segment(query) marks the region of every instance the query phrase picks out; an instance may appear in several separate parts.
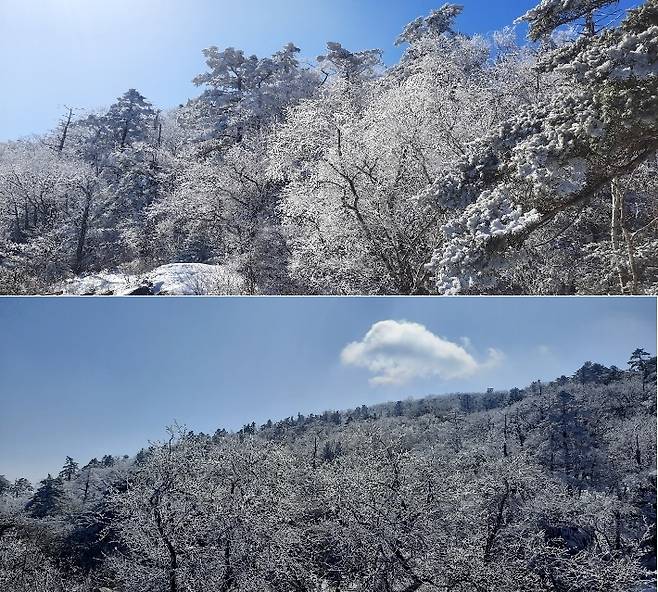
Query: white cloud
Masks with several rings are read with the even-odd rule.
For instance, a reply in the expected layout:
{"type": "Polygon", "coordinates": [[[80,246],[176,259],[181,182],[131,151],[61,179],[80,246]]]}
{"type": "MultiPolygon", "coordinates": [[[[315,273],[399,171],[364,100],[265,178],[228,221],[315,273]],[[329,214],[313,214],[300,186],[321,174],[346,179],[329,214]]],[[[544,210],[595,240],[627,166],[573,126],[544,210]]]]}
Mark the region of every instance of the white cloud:
{"type": "Polygon", "coordinates": [[[343,364],[367,368],[374,375],[370,380],[371,384],[403,384],[413,379],[436,376],[446,380],[469,377],[482,370],[496,366],[504,359],[504,353],[491,347],[484,361],[478,362],[464,347],[435,335],[421,324],[403,321],[385,320],[374,323],[361,341],[349,343],[341,352],[341,360],[343,364]]]}

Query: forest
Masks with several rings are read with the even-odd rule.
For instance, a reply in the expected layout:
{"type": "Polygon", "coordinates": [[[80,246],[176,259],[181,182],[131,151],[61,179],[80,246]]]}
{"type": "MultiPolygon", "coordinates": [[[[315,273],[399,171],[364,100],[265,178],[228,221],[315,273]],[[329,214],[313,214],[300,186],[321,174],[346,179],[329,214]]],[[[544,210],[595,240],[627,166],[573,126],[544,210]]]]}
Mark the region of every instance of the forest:
{"type": "Polygon", "coordinates": [[[153,442],[133,456],[106,456],[82,464],[67,456],[62,469],[33,486],[26,478],[0,479],[0,588],[5,592],[203,592],[212,591],[385,592],[477,591],[626,592],[655,589],[656,551],[656,359],[642,349],[635,349],[625,370],[587,361],[576,373],[545,383],[539,380],[523,388],[427,397],[288,418],[207,435],[173,425],[162,442],[153,442]]]}
{"type": "MultiPolygon", "coordinates": [[[[57,128],[42,135],[0,143],[0,294],[654,294],[658,292],[658,1],[646,0],[626,12],[613,0],[542,0],[513,26],[486,36],[461,34],[456,23],[464,7],[448,3],[405,25],[395,43],[403,49],[398,63],[384,64],[381,49],[350,49],[329,41],[324,54],[308,60],[292,42],[270,56],[258,57],[232,47],[203,49],[206,69],[194,78],[200,94],[174,109],[159,109],[136,89],[129,89],[105,110],[66,109],[57,128]]],[[[406,570],[383,551],[374,569],[406,570]]]]}

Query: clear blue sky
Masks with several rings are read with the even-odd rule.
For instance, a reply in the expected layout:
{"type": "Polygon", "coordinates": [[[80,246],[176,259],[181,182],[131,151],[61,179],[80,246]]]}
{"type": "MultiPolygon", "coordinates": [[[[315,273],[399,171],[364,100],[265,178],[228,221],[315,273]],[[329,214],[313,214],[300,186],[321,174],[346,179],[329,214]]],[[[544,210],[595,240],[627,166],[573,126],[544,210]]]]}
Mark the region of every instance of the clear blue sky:
{"type": "MultiPolygon", "coordinates": [[[[173,107],[198,93],[190,81],[205,68],[201,49],[212,45],[237,47],[258,55],[270,55],[288,41],[296,42],[305,56],[313,58],[323,51],[326,40],[338,41],[350,49],[382,48],[389,64],[400,55],[393,42],[406,23],[444,4],[442,0],[82,0],[0,0],[0,141],[49,130],[55,126],[66,105],[86,109],[107,106],[128,88],[137,88],[159,107],[173,107]]],[[[495,1],[489,0],[462,0],[465,10],[458,20],[458,28],[465,33],[489,33],[512,23],[514,19],[536,4],[536,0],[495,1]]],[[[622,0],[622,5],[632,5],[633,0],[622,0]]]]}
{"type": "Polygon", "coordinates": [[[651,298],[388,298],[165,298],[90,299],[0,298],[0,325],[4,330],[0,346],[0,474],[35,478],[58,470],[66,454],[83,461],[106,454],[133,454],[150,440],[164,436],[164,427],[176,420],[194,430],[212,433],[219,427],[234,429],[253,420],[259,423],[296,414],[338,409],[428,394],[522,386],[538,378],[546,380],[574,372],[586,359],[625,367],[631,350],[639,346],[656,353],[656,300],[651,298]],[[387,319],[414,321],[445,340],[463,344],[468,337],[473,358],[483,361],[490,346],[503,353],[505,358],[491,368],[485,366],[469,378],[418,378],[401,385],[370,385],[371,371],[341,363],[341,350],[350,342],[361,340],[373,323],[387,319]]]}

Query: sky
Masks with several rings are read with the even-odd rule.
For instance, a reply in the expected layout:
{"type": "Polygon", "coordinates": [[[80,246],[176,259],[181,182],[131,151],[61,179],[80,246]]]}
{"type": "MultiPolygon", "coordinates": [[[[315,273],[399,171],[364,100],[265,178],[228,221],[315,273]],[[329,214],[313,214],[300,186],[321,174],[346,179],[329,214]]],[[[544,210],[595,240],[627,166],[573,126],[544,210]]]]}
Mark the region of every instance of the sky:
{"type": "Polygon", "coordinates": [[[632,350],[639,346],[656,353],[656,300],[652,298],[409,298],[125,298],[1,298],[0,321],[5,338],[0,341],[0,473],[12,478],[23,475],[35,481],[49,472],[58,473],[66,454],[83,462],[107,454],[131,454],[165,435],[165,427],[176,421],[197,432],[213,433],[217,428],[238,429],[252,420],[259,424],[293,415],[436,394],[522,387],[537,379],[548,381],[562,374],[571,374],[587,360],[624,367],[632,350]]]}
{"type": "MultiPolygon", "coordinates": [[[[78,113],[107,106],[129,88],[136,88],[161,109],[173,107],[200,93],[190,81],[205,68],[201,49],[214,45],[222,48],[233,46],[261,56],[270,55],[291,40],[302,50],[302,55],[312,59],[324,51],[325,41],[338,41],[351,50],[382,48],[386,63],[395,63],[401,50],[394,47],[394,41],[406,23],[442,5],[444,0],[146,0],[0,0],[0,78],[3,90],[0,94],[0,141],[44,132],[55,127],[66,106],[75,107],[78,113]]],[[[465,10],[457,21],[458,29],[466,34],[489,33],[508,25],[536,4],[537,0],[494,1],[488,0],[461,0],[465,10]]],[[[635,0],[622,0],[621,6],[633,5],[635,0]]]]}

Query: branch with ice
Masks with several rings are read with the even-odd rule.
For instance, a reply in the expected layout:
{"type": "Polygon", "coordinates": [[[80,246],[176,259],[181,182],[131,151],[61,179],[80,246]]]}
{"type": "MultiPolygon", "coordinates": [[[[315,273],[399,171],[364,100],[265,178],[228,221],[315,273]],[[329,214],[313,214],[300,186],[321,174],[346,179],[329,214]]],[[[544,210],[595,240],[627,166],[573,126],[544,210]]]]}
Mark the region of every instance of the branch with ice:
{"type": "MultiPolygon", "coordinates": [[[[438,291],[445,294],[455,294],[475,288],[479,291],[493,287],[496,283],[495,268],[490,257],[490,248],[495,242],[497,251],[508,244],[510,238],[518,235],[540,221],[541,216],[535,209],[525,212],[509,198],[503,190],[484,191],[475,203],[467,207],[463,214],[442,227],[447,240],[441,249],[436,252],[427,267],[434,272],[438,291]]],[[[498,258],[498,264],[502,263],[502,259],[498,258]]]]}

